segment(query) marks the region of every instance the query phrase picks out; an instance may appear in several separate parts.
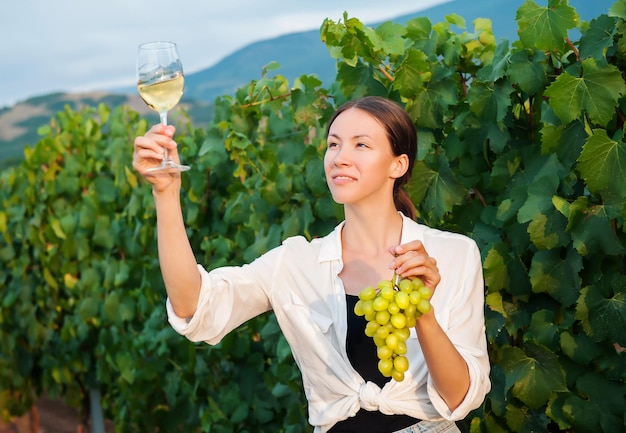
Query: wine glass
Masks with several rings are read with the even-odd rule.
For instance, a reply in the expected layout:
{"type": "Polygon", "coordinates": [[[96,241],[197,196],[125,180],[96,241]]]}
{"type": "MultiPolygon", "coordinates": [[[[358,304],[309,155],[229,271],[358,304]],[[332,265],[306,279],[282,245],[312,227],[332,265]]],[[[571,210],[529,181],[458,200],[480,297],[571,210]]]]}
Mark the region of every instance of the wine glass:
{"type": "MultiPolygon", "coordinates": [[[[137,85],[139,94],[148,107],[158,112],[160,116],[160,120],[163,125],[167,125],[167,114],[181,99],[184,86],[184,75],[181,61],[179,57],[176,44],[172,42],[162,41],[142,43],[138,48],[137,69],[137,85]]],[[[189,170],[189,166],[178,164],[171,159],[166,148],[164,158],[159,166],[148,169],[148,171],[158,171],[175,172],[189,170]]]]}

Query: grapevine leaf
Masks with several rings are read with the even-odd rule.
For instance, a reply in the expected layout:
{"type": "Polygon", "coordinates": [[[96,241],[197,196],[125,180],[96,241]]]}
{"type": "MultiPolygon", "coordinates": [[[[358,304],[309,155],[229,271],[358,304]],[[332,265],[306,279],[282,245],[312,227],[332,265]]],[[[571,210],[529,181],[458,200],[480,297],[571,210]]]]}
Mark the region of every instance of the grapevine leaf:
{"type": "Polygon", "coordinates": [[[504,77],[511,61],[510,56],[511,56],[509,46],[507,40],[502,40],[496,47],[493,59],[489,62],[485,62],[485,64],[477,73],[477,78],[482,81],[494,82],[504,77]]]}
{"type": "Polygon", "coordinates": [[[526,407],[518,407],[512,404],[507,406],[505,417],[508,426],[515,432],[534,432],[545,431],[548,420],[546,414],[539,410],[533,410],[526,407]]]}
{"type": "Polygon", "coordinates": [[[508,82],[486,83],[482,82],[476,83],[470,87],[467,98],[470,105],[470,110],[482,119],[490,119],[497,122],[502,122],[506,116],[511,103],[510,95],[513,90],[512,85],[508,82]]]}
{"type": "Polygon", "coordinates": [[[567,123],[580,118],[582,114],[586,112],[592,122],[605,127],[614,115],[616,105],[620,95],[626,94],[626,85],[619,70],[614,65],[609,65],[599,68],[596,62],[592,57],[582,61],[582,77],[576,77],[567,72],[562,73],[545,91],[545,95],[550,98],[549,104],[562,122],[567,123]]]}
{"type": "Polygon", "coordinates": [[[548,82],[547,72],[548,74],[547,57],[541,50],[520,50],[509,56],[508,74],[511,82],[518,85],[521,90],[530,95],[534,95],[544,89],[548,82]]]}
{"type": "Polygon", "coordinates": [[[393,88],[399,91],[402,96],[409,98],[414,97],[422,89],[424,82],[429,80],[431,74],[430,70],[431,66],[425,53],[414,49],[409,49],[406,54],[400,66],[396,72],[393,84],[393,88]]]}
{"type": "Polygon", "coordinates": [[[451,211],[454,205],[458,205],[462,203],[466,196],[467,192],[463,186],[455,179],[446,159],[441,154],[437,159],[438,165],[436,174],[430,183],[424,202],[422,206],[427,212],[432,214],[436,219],[442,218],[444,214],[451,211]]]}
{"type": "Polygon", "coordinates": [[[406,37],[413,41],[424,41],[429,40],[432,29],[432,25],[430,20],[426,17],[417,17],[412,19],[411,19],[406,22],[406,37]]]}
{"type": "Polygon", "coordinates": [[[567,219],[555,210],[551,209],[543,213],[539,214],[529,223],[527,231],[533,244],[539,249],[551,249],[565,245],[572,240],[565,231],[567,224],[567,219]]]}
{"type": "Polygon", "coordinates": [[[493,245],[488,251],[483,264],[485,282],[489,292],[497,292],[507,287],[509,283],[509,276],[507,270],[507,264],[510,259],[507,244],[499,243],[493,245]]]}
{"type": "Polygon", "coordinates": [[[571,233],[573,241],[573,245],[580,254],[584,256],[600,252],[613,255],[623,253],[623,245],[613,229],[611,221],[613,217],[620,210],[605,206],[589,206],[587,197],[581,196],[572,203],[569,207],[568,229],[571,233]]]}
{"type": "Polygon", "coordinates": [[[605,129],[595,129],[585,144],[578,160],[578,167],[584,180],[592,193],[599,194],[605,191],[622,198],[626,198],[626,143],[610,139],[605,129]]]}
{"type": "Polygon", "coordinates": [[[354,67],[346,63],[340,63],[338,66],[338,74],[341,78],[341,87],[344,94],[348,95],[352,98],[368,95],[387,95],[387,89],[379,81],[374,78],[373,68],[369,65],[360,62],[354,67]]]}
{"type": "Polygon", "coordinates": [[[541,131],[541,146],[542,154],[547,155],[555,152],[565,168],[570,168],[579,156],[583,146],[588,137],[582,122],[577,121],[566,124],[561,124],[556,127],[545,122],[541,131]]]}
{"type": "Polygon", "coordinates": [[[548,347],[552,347],[559,330],[557,325],[555,323],[555,313],[549,310],[543,309],[532,314],[530,325],[527,330],[524,336],[524,341],[529,341],[548,347]]]}
{"type": "Polygon", "coordinates": [[[589,400],[595,403],[597,407],[603,406],[607,409],[609,413],[618,413],[623,412],[624,407],[623,403],[626,399],[626,388],[622,382],[610,379],[605,376],[594,371],[589,371],[577,379],[576,383],[577,387],[581,390],[584,395],[588,396],[589,400]]]}
{"type": "Polygon", "coordinates": [[[561,178],[564,174],[563,168],[554,153],[546,158],[536,158],[533,170],[528,169],[526,175],[533,176],[530,186],[528,186],[528,196],[518,213],[518,222],[523,223],[529,222],[540,214],[544,214],[553,209],[552,198],[559,184],[561,178]]]}
{"type": "Polygon", "coordinates": [[[615,1],[617,2],[614,2],[610,9],[608,14],[610,17],[614,17],[621,18],[625,20],[626,20],[626,3],[619,1],[615,1]]]}
{"type": "Polygon", "coordinates": [[[536,252],[532,259],[529,274],[532,287],[534,293],[548,293],[566,307],[573,305],[579,297],[579,293],[581,286],[581,281],[579,274],[583,266],[582,261],[582,257],[573,250],[569,250],[565,257],[561,257],[561,252],[558,250],[544,250],[536,252]]]}
{"type": "Polygon", "coordinates": [[[505,375],[505,390],[511,390],[513,395],[531,408],[538,408],[546,403],[553,392],[567,391],[564,373],[556,355],[544,347],[529,342],[524,345],[524,350],[517,347],[504,347],[502,353],[502,364],[505,375]]]}
{"type": "MultiPolygon", "coordinates": [[[[378,51],[381,51],[388,56],[394,56],[403,55],[405,51],[404,41],[403,37],[406,33],[406,28],[402,25],[398,23],[394,23],[391,21],[387,21],[376,27],[375,32],[380,37],[380,46],[373,47],[378,51]]],[[[370,39],[374,39],[371,36],[370,39]]]]}
{"type": "Polygon", "coordinates": [[[131,384],[135,381],[136,362],[129,353],[122,352],[118,352],[115,356],[115,362],[121,376],[124,380],[131,384]]]}
{"type": "Polygon", "coordinates": [[[436,172],[429,167],[424,161],[416,161],[412,173],[411,179],[407,186],[407,191],[409,195],[414,203],[422,203],[426,195],[429,188],[436,176],[436,172]]]}
{"type": "Polygon", "coordinates": [[[582,289],[576,308],[576,317],[580,320],[587,335],[595,342],[607,340],[626,346],[626,336],[623,331],[626,327],[626,279],[622,276],[615,276],[609,283],[609,278],[602,279],[597,285],[591,285],[582,289]],[[602,294],[608,288],[602,286],[609,286],[610,292],[607,296],[602,294]]]}
{"type": "Polygon", "coordinates": [[[407,103],[406,110],[410,113],[413,118],[417,119],[417,125],[428,128],[441,128],[447,113],[450,107],[458,103],[459,98],[456,90],[457,86],[456,82],[450,78],[434,80],[428,83],[426,87],[419,91],[416,98],[411,102],[407,103]]]}
{"type": "Polygon", "coordinates": [[[549,0],[547,7],[541,7],[531,0],[527,0],[524,4],[517,9],[516,16],[516,20],[518,24],[518,33],[521,41],[525,47],[534,48],[545,51],[551,51],[555,49],[562,53],[565,49],[565,40],[568,35],[568,30],[578,27],[580,24],[580,20],[576,10],[565,2],[558,0],[549,0]]]}
{"type": "Polygon", "coordinates": [[[581,36],[579,46],[579,54],[582,59],[589,57],[593,57],[598,62],[606,62],[605,51],[613,45],[614,34],[616,19],[603,14],[590,22],[588,30],[581,36]]]}
{"type": "Polygon", "coordinates": [[[560,342],[563,353],[576,362],[583,365],[587,365],[602,353],[602,349],[587,336],[583,333],[575,334],[565,330],[560,333],[560,342]]]}

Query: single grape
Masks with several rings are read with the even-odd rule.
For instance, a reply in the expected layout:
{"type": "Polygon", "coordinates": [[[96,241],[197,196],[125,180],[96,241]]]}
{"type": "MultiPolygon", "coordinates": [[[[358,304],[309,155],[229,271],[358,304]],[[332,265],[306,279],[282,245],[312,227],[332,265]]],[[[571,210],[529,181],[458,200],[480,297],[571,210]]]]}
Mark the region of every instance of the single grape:
{"type": "Polygon", "coordinates": [[[404,328],[406,325],[406,316],[402,313],[397,313],[392,315],[391,314],[390,320],[389,318],[391,324],[396,328],[399,329],[404,328]]]}
{"type": "Polygon", "coordinates": [[[393,369],[393,361],[389,358],[385,359],[380,359],[378,363],[378,368],[381,373],[386,377],[390,377],[393,369]]]}
{"type": "Polygon", "coordinates": [[[365,314],[363,308],[363,302],[365,301],[359,300],[358,300],[355,305],[354,308],[354,313],[358,316],[362,316],[365,314]]]}
{"type": "Polygon", "coordinates": [[[391,331],[389,327],[385,326],[380,326],[380,324],[376,332],[376,336],[377,336],[382,339],[386,339],[390,332],[391,331]]]}
{"type": "Polygon", "coordinates": [[[423,286],[423,281],[419,278],[416,277],[411,280],[411,281],[414,287],[413,290],[416,290],[423,286]]]}
{"type": "Polygon", "coordinates": [[[392,352],[398,355],[405,355],[407,352],[407,347],[405,342],[403,341],[399,341],[397,347],[392,352]]]}
{"type": "Polygon", "coordinates": [[[378,295],[385,299],[389,301],[393,300],[395,292],[393,286],[384,286],[384,287],[380,289],[380,291],[378,295]]]}
{"type": "Polygon", "coordinates": [[[409,364],[408,358],[407,357],[402,355],[397,355],[393,360],[393,368],[398,371],[403,373],[408,370],[409,364]]]}
{"type": "Polygon", "coordinates": [[[377,332],[380,327],[380,326],[377,322],[373,321],[369,321],[366,325],[365,330],[365,334],[369,337],[373,337],[377,332]]]}
{"type": "Polygon", "coordinates": [[[404,372],[400,372],[392,368],[390,375],[395,381],[399,382],[403,381],[405,376],[404,372]]]}
{"type": "Polygon", "coordinates": [[[378,289],[381,290],[386,287],[391,287],[393,290],[393,282],[389,280],[380,280],[377,285],[378,289]]]}
{"type": "MultiPolygon", "coordinates": [[[[399,308],[403,310],[406,309],[410,302],[410,296],[415,292],[411,292],[411,295],[407,294],[408,293],[401,291],[399,291],[395,293],[395,303],[399,308]]],[[[406,281],[408,280],[404,280],[402,281],[406,281]]]]}
{"type": "Polygon", "coordinates": [[[420,291],[414,291],[409,294],[409,302],[414,305],[417,305],[422,298],[419,292],[420,291]]]}
{"type": "Polygon", "coordinates": [[[388,323],[390,320],[391,314],[387,311],[378,311],[376,314],[376,319],[375,317],[376,322],[380,325],[384,325],[388,323]]]}
{"type": "Polygon", "coordinates": [[[407,279],[402,279],[398,285],[398,287],[401,292],[410,293],[413,289],[413,285],[411,280],[407,279]]]}
{"type": "Polygon", "coordinates": [[[369,314],[373,312],[374,312],[373,304],[373,300],[364,300],[366,301],[362,301],[362,305],[361,308],[363,312],[363,314],[367,316],[369,314]]]}
{"type": "Polygon", "coordinates": [[[383,311],[387,309],[389,302],[387,299],[377,296],[373,301],[373,309],[376,311],[383,311]]]}
{"type": "Polygon", "coordinates": [[[377,355],[379,359],[389,359],[393,357],[394,351],[388,347],[386,346],[382,346],[377,348],[377,355]]]}
{"type": "Polygon", "coordinates": [[[391,301],[388,306],[387,311],[392,315],[400,312],[401,309],[395,301],[391,301]]]}
{"type": "Polygon", "coordinates": [[[418,311],[419,311],[423,314],[425,314],[431,311],[432,307],[430,303],[427,299],[423,299],[418,303],[417,307],[418,311]]]}
{"type": "Polygon", "coordinates": [[[432,295],[432,291],[429,287],[423,286],[419,289],[420,296],[424,299],[430,299],[432,295]]]}
{"type": "Polygon", "coordinates": [[[385,343],[389,348],[394,349],[398,346],[398,342],[401,340],[395,334],[391,333],[389,333],[385,339],[385,343]]]}
{"type": "Polygon", "coordinates": [[[376,294],[376,290],[373,286],[368,286],[360,292],[358,296],[360,300],[366,301],[367,300],[372,300],[375,298],[376,294]]]}

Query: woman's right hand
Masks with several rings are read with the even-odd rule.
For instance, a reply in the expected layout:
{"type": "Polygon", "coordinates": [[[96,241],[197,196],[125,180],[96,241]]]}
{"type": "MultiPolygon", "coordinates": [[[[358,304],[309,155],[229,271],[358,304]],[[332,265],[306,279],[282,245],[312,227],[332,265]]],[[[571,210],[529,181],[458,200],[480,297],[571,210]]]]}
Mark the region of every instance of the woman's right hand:
{"type": "Polygon", "coordinates": [[[179,188],[180,184],[180,172],[149,172],[148,169],[159,165],[165,156],[164,148],[168,149],[170,156],[174,161],[178,162],[179,160],[177,149],[177,145],[173,138],[175,131],[175,127],[170,125],[155,124],[145,135],[136,137],[134,141],[133,166],[136,171],[152,184],[153,191],[157,192],[161,192],[176,184],[179,188]]]}

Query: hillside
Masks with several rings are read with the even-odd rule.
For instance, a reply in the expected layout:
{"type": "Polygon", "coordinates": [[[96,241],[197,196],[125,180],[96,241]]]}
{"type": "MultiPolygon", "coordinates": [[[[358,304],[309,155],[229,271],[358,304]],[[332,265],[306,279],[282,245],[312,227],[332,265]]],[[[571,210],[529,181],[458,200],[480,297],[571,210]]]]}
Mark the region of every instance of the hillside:
{"type": "MultiPolygon", "coordinates": [[[[335,80],[335,63],[319,36],[319,28],[310,31],[294,33],[253,43],[224,58],[212,67],[187,75],[183,100],[195,126],[200,126],[210,117],[210,111],[205,108],[218,96],[232,93],[239,87],[260,76],[263,67],[275,60],[281,67],[272,73],[284,75],[291,81],[303,74],[316,74],[326,85],[335,80]]],[[[87,104],[107,103],[112,107],[127,103],[142,113],[147,111],[136,95],[134,88],[111,90],[96,94],[76,95],[60,93],[31,98],[10,108],[0,109],[0,169],[21,159],[23,147],[38,142],[37,127],[48,123],[50,118],[67,104],[74,108],[87,104]]],[[[523,0],[475,0],[471,2],[453,0],[447,3],[418,12],[398,17],[392,21],[403,24],[416,16],[427,16],[433,24],[443,21],[446,15],[456,14],[466,20],[466,30],[472,31],[472,21],[479,17],[491,19],[495,35],[498,39],[517,40],[517,30],[515,18],[517,8],[522,4],[523,0]]],[[[615,0],[570,0],[569,4],[575,8],[583,20],[590,20],[608,11],[615,0]]],[[[548,0],[535,0],[539,4],[545,4],[548,0]]],[[[368,24],[375,27],[379,22],[368,24]]]]}

